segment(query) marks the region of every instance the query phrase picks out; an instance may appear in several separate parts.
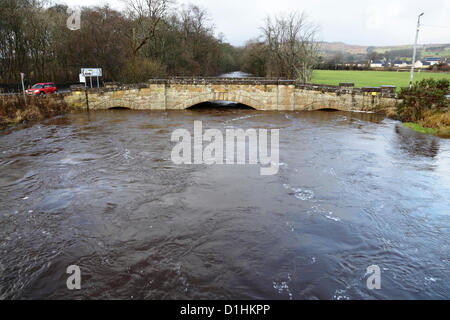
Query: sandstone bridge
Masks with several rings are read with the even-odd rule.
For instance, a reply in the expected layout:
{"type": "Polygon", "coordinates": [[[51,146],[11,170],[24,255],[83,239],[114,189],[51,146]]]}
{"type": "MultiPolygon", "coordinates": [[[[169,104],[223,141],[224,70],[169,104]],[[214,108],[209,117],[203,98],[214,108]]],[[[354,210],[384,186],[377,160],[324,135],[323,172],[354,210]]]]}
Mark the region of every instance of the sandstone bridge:
{"type": "MultiPolygon", "coordinates": [[[[139,110],[183,110],[204,102],[221,101],[229,101],[242,104],[258,110],[264,110],[271,111],[282,110],[286,111],[332,109],[346,111],[366,111],[377,112],[395,107],[397,101],[395,97],[395,87],[390,86],[363,88],[356,88],[351,84],[342,84],[338,86],[303,84],[289,80],[261,78],[173,78],[150,80],[146,83],[122,86],[118,85],[109,85],[104,88],[86,90],[90,110],[103,110],[115,108],[125,108],[139,110]]],[[[87,107],[86,98],[86,93],[83,87],[73,86],[69,94],[65,95],[65,99],[69,106],[83,109],[87,107]]]]}

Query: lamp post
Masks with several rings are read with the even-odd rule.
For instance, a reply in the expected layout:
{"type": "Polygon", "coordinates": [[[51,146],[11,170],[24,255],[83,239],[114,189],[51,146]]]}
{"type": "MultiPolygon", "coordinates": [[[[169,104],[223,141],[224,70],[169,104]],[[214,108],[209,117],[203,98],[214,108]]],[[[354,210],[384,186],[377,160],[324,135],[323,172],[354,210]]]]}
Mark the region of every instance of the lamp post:
{"type": "Polygon", "coordinates": [[[418,18],[418,19],[415,42],[413,52],[413,57],[411,71],[410,84],[410,88],[412,87],[413,83],[414,74],[416,58],[417,49],[417,45],[419,33],[420,25],[420,20],[424,13],[421,13],[418,18]]]}

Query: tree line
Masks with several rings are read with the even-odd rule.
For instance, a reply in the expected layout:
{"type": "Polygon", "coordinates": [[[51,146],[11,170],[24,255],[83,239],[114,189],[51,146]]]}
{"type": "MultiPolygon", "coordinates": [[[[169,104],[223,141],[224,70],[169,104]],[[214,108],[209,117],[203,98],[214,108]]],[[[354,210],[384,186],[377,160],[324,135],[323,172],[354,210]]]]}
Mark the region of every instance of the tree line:
{"type": "Polygon", "coordinates": [[[240,70],[259,76],[284,77],[308,82],[318,56],[315,25],[311,23],[305,15],[294,13],[289,15],[270,17],[266,19],[259,38],[248,42],[245,47],[235,47],[226,42],[223,35],[218,35],[206,9],[191,4],[178,6],[171,0],[123,0],[126,10],[120,12],[108,6],[83,7],[81,11],[81,30],[70,30],[67,26],[70,9],[65,5],[50,3],[46,0],[3,0],[0,10],[0,83],[19,83],[21,72],[25,73],[28,82],[51,81],[59,83],[77,83],[81,67],[102,67],[105,81],[139,82],[154,78],[172,76],[216,76],[222,73],[240,70]]]}

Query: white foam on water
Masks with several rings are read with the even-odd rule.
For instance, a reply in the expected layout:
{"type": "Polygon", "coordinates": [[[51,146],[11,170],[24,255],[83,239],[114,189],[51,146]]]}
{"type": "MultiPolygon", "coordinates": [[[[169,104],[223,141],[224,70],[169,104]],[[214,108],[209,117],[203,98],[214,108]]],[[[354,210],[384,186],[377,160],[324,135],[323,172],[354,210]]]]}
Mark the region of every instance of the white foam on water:
{"type": "Polygon", "coordinates": [[[252,115],[247,115],[249,116],[244,116],[229,120],[226,122],[232,122],[242,120],[252,118],[256,116],[252,115]]]}
{"type": "Polygon", "coordinates": [[[175,271],[178,277],[178,278],[182,285],[184,290],[184,292],[188,292],[188,290],[189,284],[187,279],[183,274],[181,270],[182,266],[182,264],[181,263],[177,263],[175,267],[175,271]]]}
{"type": "Polygon", "coordinates": [[[342,220],[336,217],[334,217],[330,215],[326,215],[326,219],[327,218],[336,222],[340,222],[342,220]]]}
{"type": "Polygon", "coordinates": [[[286,222],[286,226],[291,229],[291,232],[295,232],[294,225],[290,222],[286,222]]]}
{"type": "Polygon", "coordinates": [[[284,188],[293,192],[295,197],[300,200],[305,201],[311,200],[313,199],[315,195],[313,191],[311,190],[304,189],[300,188],[295,188],[287,184],[283,184],[283,186],[284,188]]]}
{"type": "Polygon", "coordinates": [[[329,172],[331,172],[329,173],[335,177],[337,177],[337,175],[334,169],[335,168],[331,168],[329,172]]]}
{"type": "Polygon", "coordinates": [[[287,283],[288,282],[273,282],[273,288],[278,291],[278,292],[280,295],[284,293],[285,292],[287,293],[291,301],[293,298],[293,296],[287,283]]]}
{"type": "Polygon", "coordinates": [[[431,277],[425,277],[425,279],[427,282],[431,282],[436,283],[439,279],[431,277]]]}
{"type": "Polygon", "coordinates": [[[350,112],[357,113],[362,113],[371,114],[375,114],[375,112],[369,111],[354,110],[350,110],[350,112]]]}
{"type": "Polygon", "coordinates": [[[126,160],[135,159],[129,154],[131,154],[130,150],[126,149],[125,148],[125,152],[124,155],[123,155],[126,160]]]}
{"type": "Polygon", "coordinates": [[[350,300],[350,297],[349,297],[345,295],[346,291],[347,290],[336,290],[336,291],[333,297],[333,300],[350,300]]]}
{"type": "Polygon", "coordinates": [[[305,190],[297,189],[295,196],[296,198],[301,200],[304,201],[310,200],[314,198],[314,192],[309,190],[305,190]]]}
{"type": "Polygon", "coordinates": [[[330,211],[327,212],[322,209],[319,208],[320,205],[316,205],[311,207],[312,211],[309,211],[309,213],[322,215],[323,216],[328,219],[336,222],[340,222],[342,221],[340,218],[333,216],[334,213],[330,211]]]}
{"type": "Polygon", "coordinates": [[[70,165],[78,165],[80,162],[70,158],[65,158],[60,161],[61,164],[70,165]]]}

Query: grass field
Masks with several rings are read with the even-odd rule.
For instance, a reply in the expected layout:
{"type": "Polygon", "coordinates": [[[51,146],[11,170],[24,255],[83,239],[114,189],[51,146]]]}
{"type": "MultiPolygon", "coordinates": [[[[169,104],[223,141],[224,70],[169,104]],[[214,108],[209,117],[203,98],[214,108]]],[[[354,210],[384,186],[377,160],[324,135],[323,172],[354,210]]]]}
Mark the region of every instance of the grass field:
{"type": "Polygon", "coordinates": [[[440,58],[450,57],[450,48],[445,48],[447,49],[438,52],[432,51],[422,51],[421,53],[422,57],[442,57],[440,58]]]}
{"type": "MultiPolygon", "coordinates": [[[[313,73],[313,77],[312,82],[319,84],[338,85],[343,82],[350,82],[355,83],[355,87],[375,87],[385,85],[392,85],[398,88],[409,86],[410,72],[370,71],[355,71],[315,70],[313,73]]],[[[450,80],[450,73],[441,73],[415,72],[414,81],[418,81],[427,78],[441,79],[446,78],[450,80]]]]}

